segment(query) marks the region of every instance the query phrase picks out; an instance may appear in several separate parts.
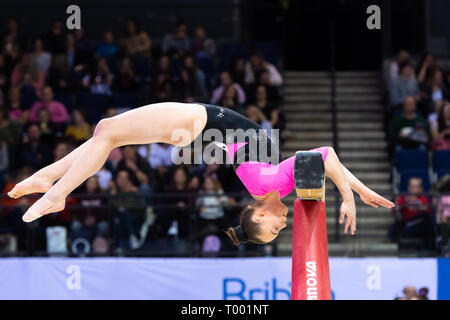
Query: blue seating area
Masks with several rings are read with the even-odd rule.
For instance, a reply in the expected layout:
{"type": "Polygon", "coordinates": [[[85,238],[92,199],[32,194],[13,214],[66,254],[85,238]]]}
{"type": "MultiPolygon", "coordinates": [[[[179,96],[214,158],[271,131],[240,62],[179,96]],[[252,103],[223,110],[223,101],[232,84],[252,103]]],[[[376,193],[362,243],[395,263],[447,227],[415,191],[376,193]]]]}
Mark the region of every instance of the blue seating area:
{"type": "Polygon", "coordinates": [[[112,107],[119,108],[134,108],[139,106],[139,97],[137,93],[131,92],[118,92],[113,94],[112,99],[112,107]]]}
{"type": "Polygon", "coordinates": [[[93,123],[97,123],[102,117],[106,110],[110,104],[108,96],[104,95],[86,93],[82,93],[79,97],[77,105],[86,109],[87,113],[87,118],[88,122],[93,123]]]}

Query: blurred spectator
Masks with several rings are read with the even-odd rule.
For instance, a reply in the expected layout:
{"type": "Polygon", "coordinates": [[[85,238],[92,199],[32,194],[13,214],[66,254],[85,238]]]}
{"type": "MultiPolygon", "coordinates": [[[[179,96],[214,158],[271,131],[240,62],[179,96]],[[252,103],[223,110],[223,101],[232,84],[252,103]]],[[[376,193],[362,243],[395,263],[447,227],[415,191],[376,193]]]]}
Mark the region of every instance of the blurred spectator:
{"type": "Polygon", "coordinates": [[[190,72],[192,72],[195,76],[196,81],[198,86],[200,86],[200,89],[206,97],[207,93],[207,83],[205,73],[199,68],[198,67],[194,58],[192,55],[186,55],[184,58],[183,63],[183,67],[190,72]]]}
{"type": "Polygon", "coordinates": [[[115,229],[114,232],[118,253],[123,250],[128,248],[133,249],[137,249],[140,245],[138,233],[139,227],[144,220],[144,215],[146,204],[145,197],[139,190],[137,186],[132,183],[128,170],[118,170],[114,181],[110,181],[110,196],[108,199],[108,204],[109,208],[114,208],[115,213],[114,224],[115,229]]]}
{"type": "Polygon", "coordinates": [[[142,30],[139,23],[136,19],[128,19],[127,23],[126,34],[122,41],[126,54],[132,57],[149,57],[151,48],[151,41],[148,33],[142,30]]]}
{"type": "Polygon", "coordinates": [[[95,48],[93,42],[85,37],[84,31],[83,27],[79,29],[75,29],[74,33],[75,39],[75,50],[80,63],[85,64],[92,60],[93,53],[95,52],[95,48]]]}
{"type": "Polygon", "coordinates": [[[72,122],[67,128],[65,134],[66,136],[71,137],[78,142],[82,142],[88,140],[90,136],[90,130],[91,128],[89,124],[86,120],[86,116],[84,112],[80,109],[74,109],[72,113],[72,122]]]}
{"type": "Polygon", "coordinates": [[[68,142],[66,141],[60,140],[56,145],[53,151],[53,162],[59,161],[60,160],[66,156],[71,152],[71,148],[68,142]]]}
{"type": "Polygon", "coordinates": [[[111,86],[113,84],[114,76],[111,72],[107,64],[106,59],[100,58],[95,62],[95,66],[92,68],[91,73],[83,77],[82,82],[82,86],[87,89],[93,94],[97,94],[112,95],[112,91],[111,86]]]}
{"type": "Polygon", "coordinates": [[[441,70],[437,67],[431,67],[427,73],[427,77],[425,83],[421,86],[421,90],[423,93],[424,98],[422,102],[423,106],[421,112],[424,117],[428,117],[429,113],[438,112],[441,108],[444,102],[444,100],[448,100],[450,97],[450,92],[443,84],[443,75],[441,70]]]}
{"type": "Polygon", "coordinates": [[[449,196],[450,188],[450,174],[446,174],[440,179],[436,185],[436,190],[440,193],[444,193],[438,196],[436,206],[436,213],[440,221],[440,228],[442,237],[441,242],[442,254],[446,257],[450,257],[450,248],[448,243],[450,232],[450,194],[449,196]]]}
{"type": "Polygon", "coordinates": [[[403,291],[404,295],[404,300],[418,300],[417,293],[415,288],[411,286],[406,286],[403,291]]]}
{"type": "Polygon", "coordinates": [[[270,121],[268,121],[263,112],[257,107],[253,105],[248,105],[245,110],[245,114],[248,118],[261,126],[261,128],[267,130],[268,135],[271,136],[272,125],[271,125],[270,121]]]}
{"type": "Polygon", "coordinates": [[[9,120],[7,112],[5,108],[0,108],[0,172],[11,168],[10,167],[16,168],[17,164],[15,160],[16,152],[18,148],[20,142],[21,136],[21,126],[17,122],[9,120]]]}
{"type": "Polygon", "coordinates": [[[43,40],[40,36],[35,39],[34,46],[34,50],[30,55],[30,63],[32,68],[36,68],[41,69],[45,76],[46,75],[50,66],[52,58],[52,55],[48,52],[44,50],[43,44],[43,40]]]}
{"type": "Polygon", "coordinates": [[[20,100],[20,89],[16,87],[11,87],[9,91],[9,98],[8,111],[9,119],[19,121],[17,122],[23,123],[22,124],[27,122],[28,118],[28,110],[24,110],[20,100]]]}
{"type": "Polygon", "coordinates": [[[233,81],[229,72],[227,71],[223,71],[220,75],[220,86],[215,89],[214,88],[210,102],[211,104],[215,104],[220,101],[224,93],[225,88],[232,87],[234,88],[237,93],[238,102],[243,105],[246,101],[246,95],[244,91],[241,86],[233,81]]]}
{"type": "Polygon", "coordinates": [[[392,148],[399,146],[407,149],[414,149],[419,147],[426,148],[430,136],[427,121],[416,112],[416,103],[413,97],[407,97],[404,102],[402,114],[396,116],[390,121],[389,140],[392,148]]]}
{"type": "Polygon", "coordinates": [[[5,96],[9,87],[9,81],[8,77],[7,68],[5,64],[5,60],[4,55],[0,53],[0,104],[4,102],[5,96]]]}
{"type": "Polygon", "coordinates": [[[390,229],[388,234],[393,241],[397,241],[401,237],[419,237],[423,239],[424,247],[428,249],[432,249],[434,240],[433,236],[432,217],[432,209],[428,197],[421,195],[423,192],[422,178],[410,178],[408,185],[408,195],[397,197],[396,202],[399,211],[400,217],[390,229]]]}
{"type": "Polygon", "coordinates": [[[19,62],[15,66],[12,71],[10,81],[11,86],[20,87],[28,85],[35,89],[38,93],[45,84],[45,74],[37,65],[33,65],[30,63],[29,54],[23,54],[19,62]]]}
{"type": "Polygon", "coordinates": [[[52,88],[47,86],[42,89],[41,96],[41,101],[38,101],[33,104],[29,112],[29,121],[34,122],[39,121],[39,111],[44,108],[49,112],[50,118],[53,123],[60,125],[67,124],[69,120],[69,116],[65,106],[60,102],[53,100],[54,96],[52,88]]]}
{"type": "Polygon", "coordinates": [[[64,54],[65,50],[65,37],[63,23],[61,20],[55,20],[52,24],[52,28],[51,30],[45,38],[45,40],[46,46],[52,55],[63,54],[64,54]]]}
{"type": "Polygon", "coordinates": [[[216,52],[216,47],[215,43],[213,39],[207,37],[206,34],[205,29],[200,26],[195,29],[195,37],[193,41],[192,40],[192,44],[191,48],[194,54],[206,55],[210,57],[211,57],[215,56],[216,52]]]}
{"type": "Polygon", "coordinates": [[[155,77],[155,81],[152,82],[151,87],[151,97],[154,102],[165,102],[169,101],[172,94],[172,74],[169,56],[163,55],[159,58],[157,66],[155,77]]]}
{"type": "Polygon", "coordinates": [[[274,86],[282,86],[282,79],[281,75],[277,69],[274,65],[266,61],[264,57],[261,53],[252,53],[249,58],[250,61],[246,63],[245,70],[245,80],[246,84],[252,84],[256,80],[255,76],[258,71],[265,70],[269,73],[270,84],[274,86]]]}
{"type": "Polygon", "coordinates": [[[19,158],[22,166],[29,166],[36,170],[41,168],[49,164],[50,160],[50,146],[45,142],[41,139],[39,126],[36,124],[30,124],[27,130],[27,134],[24,136],[22,144],[19,149],[20,158],[19,158]]]}
{"type": "Polygon", "coordinates": [[[416,70],[417,78],[417,82],[420,84],[424,83],[425,80],[430,68],[434,67],[435,63],[433,54],[429,52],[426,52],[421,58],[417,66],[416,70]]]}
{"type": "Polygon", "coordinates": [[[173,145],[162,143],[154,143],[140,146],[138,150],[139,154],[144,158],[147,159],[151,167],[155,169],[161,166],[167,167],[173,165],[171,156],[174,149],[173,145]]]}
{"type": "Polygon", "coordinates": [[[438,116],[436,125],[431,127],[431,131],[433,139],[432,142],[432,149],[436,151],[437,150],[450,150],[450,103],[446,102],[441,108],[438,116]]]}
{"type": "Polygon", "coordinates": [[[408,51],[404,50],[400,50],[394,60],[390,62],[387,74],[386,81],[388,88],[394,82],[398,79],[400,65],[401,65],[406,62],[410,61],[410,56],[408,51]]]}
{"type": "Polygon", "coordinates": [[[419,99],[419,89],[417,81],[414,74],[414,70],[412,64],[409,62],[405,62],[400,65],[399,70],[399,77],[392,82],[389,89],[390,99],[390,104],[391,108],[395,109],[399,109],[401,105],[405,101],[406,97],[410,96],[417,100],[419,99]]]}
{"type": "Polygon", "coordinates": [[[137,81],[136,74],[132,65],[130,58],[126,57],[120,61],[119,72],[115,80],[115,88],[119,91],[135,91],[139,90],[139,82],[137,81]]]}
{"type": "Polygon", "coordinates": [[[83,238],[87,240],[92,244],[97,237],[107,238],[109,234],[108,212],[106,206],[107,199],[103,193],[102,195],[99,185],[97,176],[93,176],[88,178],[81,188],[82,195],[77,196],[77,209],[72,210],[73,219],[71,227],[72,237],[72,242],[78,238],[83,238]]]}
{"type": "Polygon", "coordinates": [[[234,86],[227,86],[229,87],[225,87],[219,100],[218,103],[221,106],[232,109],[242,114],[243,112],[243,104],[239,102],[238,92],[235,88],[234,86]]]}
{"type": "Polygon", "coordinates": [[[238,84],[242,87],[246,87],[245,78],[245,61],[243,58],[237,57],[232,60],[230,70],[229,72],[232,79],[238,84]]]}
{"type": "Polygon", "coordinates": [[[189,40],[187,36],[187,25],[181,18],[176,21],[175,29],[173,33],[169,33],[165,35],[162,41],[162,52],[176,58],[182,57],[185,54],[190,50],[190,44],[189,40]]]}
{"type": "Polygon", "coordinates": [[[108,59],[114,57],[118,50],[118,47],[116,43],[115,44],[115,39],[113,31],[107,29],[104,33],[104,40],[97,47],[96,54],[100,57],[108,59]]]}
{"type": "Polygon", "coordinates": [[[47,143],[51,149],[54,145],[55,139],[62,136],[64,131],[63,130],[64,128],[59,129],[57,125],[51,121],[49,113],[46,108],[39,109],[39,117],[37,123],[39,127],[40,131],[41,140],[47,143]]]}
{"type": "Polygon", "coordinates": [[[13,18],[14,17],[9,17],[6,22],[7,31],[2,37],[1,42],[2,46],[1,51],[5,56],[9,56],[14,55],[15,48],[25,49],[25,44],[26,40],[24,36],[20,34],[17,19],[13,18]]]}
{"type": "Polygon", "coordinates": [[[418,296],[419,300],[429,300],[428,296],[429,290],[427,287],[423,287],[421,288],[420,288],[418,292],[418,296]]]}
{"type": "Polygon", "coordinates": [[[151,191],[154,178],[154,174],[148,162],[142,157],[141,157],[137,151],[137,146],[133,145],[126,145],[128,146],[121,147],[123,159],[118,162],[117,167],[117,171],[126,170],[128,173],[130,181],[140,189],[141,191],[149,193],[151,191]]]}
{"type": "Polygon", "coordinates": [[[278,107],[273,104],[268,100],[267,91],[266,86],[261,85],[256,88],[256,95],[255,106],[259,108],[265,115],[266,119],[270,121],[272,128],[283,130],[285,127],[285,121],[284,116],[278,107]]]}
{"type": "Polygon", "coordinates": [[[269,74],[266,70],[262,70],[257,73],[256,79],[257,79],[254,83],[249,86],[247,91],[248,101],[252,103],[255,103],[257,96],[257,88],[260,86],[264,86],[266,90],[267,100],[271,103],[277,105],[281,102],[281,96],[279,93],[278,88],[270,84],[269,74]]]}
{"type": "Polygon", "coordinates": [[[200,85],[197,80],[195,73],[191,70],[183,68],[181,72],[180,76],[178,80],[174,85],[174,93],[173,97],[175,101],[186,102],[186,103],[197,102],[206,102],[207,94],[205,88],[200,85]]]}

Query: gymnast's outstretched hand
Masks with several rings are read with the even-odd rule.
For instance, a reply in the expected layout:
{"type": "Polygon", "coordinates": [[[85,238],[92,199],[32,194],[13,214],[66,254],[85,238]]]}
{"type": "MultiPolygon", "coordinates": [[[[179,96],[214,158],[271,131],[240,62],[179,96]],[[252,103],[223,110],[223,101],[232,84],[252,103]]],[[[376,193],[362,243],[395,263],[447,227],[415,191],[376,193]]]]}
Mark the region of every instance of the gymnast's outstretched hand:
{"type": "Polygon", "coordinates": [[[380,205],[386,208],[391,208],[396,207],[394,203],[381,196],[372,190],[366,187],[362,190],[359,193],[360,198],[364,203],[373,207],[379,207],[380,205]]]}

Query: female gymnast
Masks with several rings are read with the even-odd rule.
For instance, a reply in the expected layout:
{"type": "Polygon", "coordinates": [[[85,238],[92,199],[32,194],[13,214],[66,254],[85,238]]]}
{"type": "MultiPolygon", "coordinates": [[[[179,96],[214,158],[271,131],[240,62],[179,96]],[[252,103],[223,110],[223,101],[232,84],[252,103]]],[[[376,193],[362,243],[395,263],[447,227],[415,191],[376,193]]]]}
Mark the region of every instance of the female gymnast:
{"type": "MultiPolygon", "coordinates": [[[[256,159],[250,160],[252,151],[249,140],[226,144],[226,129],[259,130],[259,126],[233,110],[217,106],[204,104],[167,102],[153,104],[134,109],[110,118],[102,119],[97,125],[91,138],[62,159],[42,169],[16,185],[8,194],[11,198],[18,198],[31,193],[46,193],[29,208],[22,217],[25,222],[30,222],[46,214],[64,210],[66,197],[88,178],[96,173],[103,165],[112,149],[120,146],[132,144],[146,144],[160,142],[182,147],[197,146],[196,141],[202,138],[207,129],[215,129],[224,134],[223,146],[228,152],[229,159],[233,160],[233,165],[236,173],[256,201],[244,209],[240,216],[240,225],[224,230],[236,246],[249,241],[260,244],[269,242],[276,238],[280,230],[286,227],[288,208],[279,200],[290,193],[294,186],[293,172],[295,155],[276,164],[256,159]]],[[[352,190],[358,193],[363,202],[374,207],[382,206],[392,208],[394,204],[368,188],[342,165],[332,147],[323,147],[312,150],[321,152],[324,163],[325,173],[339,189],[343,199],[340,209],[340,224],[346,216],[345,233],[350,229],[352,235],[356,230],[356,209],[352,190]]],[[[202,149],[212,142],[200,140],[202,149]]],[[[251,138],[259,140],[261,131],[251,138]]]]}

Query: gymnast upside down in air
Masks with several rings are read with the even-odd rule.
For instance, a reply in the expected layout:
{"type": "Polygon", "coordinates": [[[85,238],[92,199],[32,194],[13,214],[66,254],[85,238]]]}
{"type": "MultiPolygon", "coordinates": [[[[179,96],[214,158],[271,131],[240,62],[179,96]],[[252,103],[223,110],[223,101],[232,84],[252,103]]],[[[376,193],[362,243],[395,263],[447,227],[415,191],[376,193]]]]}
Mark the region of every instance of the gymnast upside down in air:
{"type": "MultiPolygon", "coordinates": [[[[134,109],[113,117],[101,120],[97,125],[91,138],[62,159],[38,171],[33,175],[17,184],[8,194],[11,198],[18,198],[31,193],[46,193],[31,206],[22,217],[25,222],[30,222],[44,215],[64,210],[66,198],[71,192],[102,167],[112,149],[121,146],[133,144],[166,143],[180,147],[189,147],[202,137],[202,133],[209,129],[217,129],[226,136],[226,129],[260,130],[258,125],[233,110],[207,104],[166,102],[149,105],[134,109]],[[181,130],[185,135],[175,134],[181,130]]],[[[225,139],[223,145],[233,163],[237,175],[256,201],[244,209],[240,216],[240,225],[225,231],[235,244],[249,241],[260,244],[269,242],[276,238],[280,230],[286,227],[288,208],[279,200],[291,192],[294,186],[293,171],[295,156],[289,158],[276,164],[249,160],[249,142],[245,142],[225,144],[225,139]],[[236,161],[239,153],[241,160],[236,161]]],[[[341,205],[339,222],[342,224],[346,216],[345,233],[350,229],[352,235],[356,230],[356,209],[352,190],[358,193],[363,202],[374,207],[382,206],[392,208],[394,204],[368,188],[342,165],[332,147],[321,147],[313,150],[322,153],[326,176],[330,177],[341,193],[343,201],[341,205]]],[[[201,141],[202,149],[212,141],[201,141]]],[[[258,139],[259,133],[254,138],[258,139]]]]}

